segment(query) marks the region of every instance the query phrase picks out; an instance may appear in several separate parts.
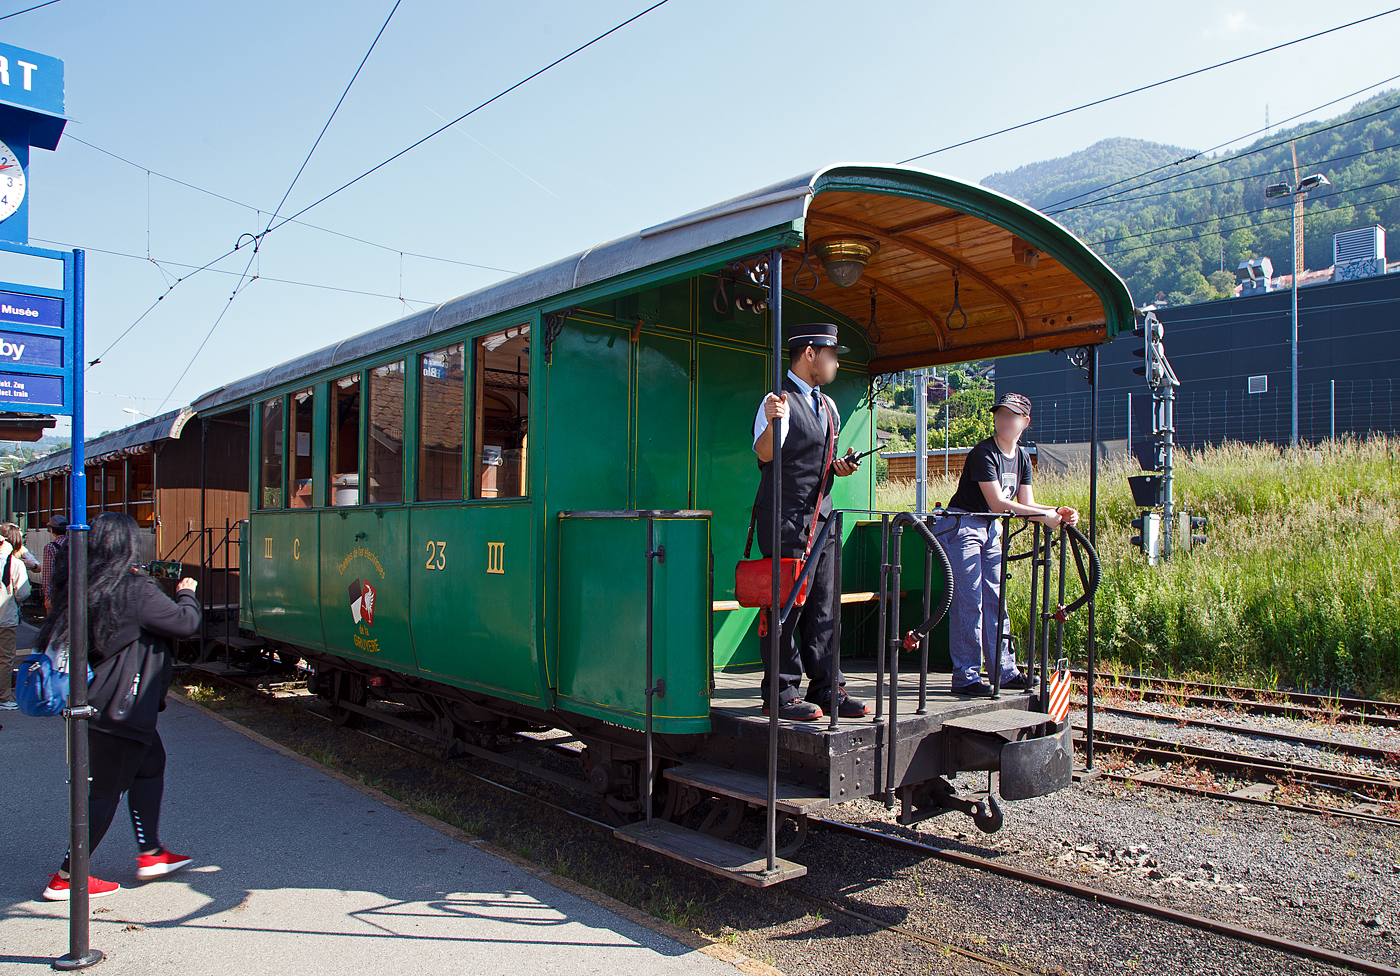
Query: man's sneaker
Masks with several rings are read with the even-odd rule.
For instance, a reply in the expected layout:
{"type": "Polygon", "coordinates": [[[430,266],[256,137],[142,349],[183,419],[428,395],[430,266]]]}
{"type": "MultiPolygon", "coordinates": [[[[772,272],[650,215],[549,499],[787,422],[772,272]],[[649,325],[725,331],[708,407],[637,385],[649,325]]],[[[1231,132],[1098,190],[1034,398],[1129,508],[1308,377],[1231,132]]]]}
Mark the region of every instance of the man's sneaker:
{"type": "MultiPolygon", "coordinates": [[[[796,698],[781,702],[779,708],[779,717],[786,720],[803,721],[814,721],[823,717],[823,710],[815,704],[796,698]]],[[[763,708],[763,714],[768,715],[770,710],[766,702],[763,708]]]]}
{"type": "Polygon", "coordinates": [[[0,710],[14,710],[18,708],[17,702],[13,700],[0,702],[0,710]]]}
{"type": "Polygon", "coordinates": [[[1023,672],[1018,672],[1011,678],[1003,677],[1000,683],[1001,689],[1018,690],[1025,690],[1030,688],[1030,678],[1023,672]]]}
{"type": "Polygon", "coordinates": [[[953,685],[951,689],[952,693],[956,695],[976,697],[990,697],[992,694],[992,689],[989,683],[985,681],[981,681],[967,685],[953,685]]]}
{"type": "Polygon", "coordinates": [[[174,854],[163,848],[153,854],[137,856],[137,878],[141,880],[149,880],[169,874],[191,863],[192,858],[174,854]]]}
{"type": "MultiPolygon", "coordinates": [[[[839,688],[838,693],[837,715],[842,718],[857,718],[864,717],[869,711],[867,704],[862,700],[851,697],[844,688],[839,688]]],[[[810,688],[805,700],[829,711],[830,707],[830,693],[829,688],[824,688],[819,691],[810,688]]]]}
{"type": "MultiPolygon", "coordinates": [[[[42,895],[44,899],[51,901],[68,901],[70,897],[70,881],[55,873],[51,878],[42,895]]],[[[88,885],[90,898],[100,897],[112,894],[121,889],[117,883],[100,880],[90,876],[88,885]]]]}

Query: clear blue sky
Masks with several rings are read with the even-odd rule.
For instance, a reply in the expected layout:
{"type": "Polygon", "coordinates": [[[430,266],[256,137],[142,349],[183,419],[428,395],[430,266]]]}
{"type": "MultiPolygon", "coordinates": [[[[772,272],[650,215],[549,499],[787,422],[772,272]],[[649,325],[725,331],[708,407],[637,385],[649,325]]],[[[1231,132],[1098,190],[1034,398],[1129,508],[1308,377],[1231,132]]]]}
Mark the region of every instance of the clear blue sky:
{"type": "MultiPolygon", "coordinates": [[[[891,161],[1377,12],[1384,4],[988,3],[672,0],[666,6],[536,80],[309,214],[306,221],[386,245],[387,251],[291,224],[268,239],[255,269],[265,276],[243,291],[165,408],[187,402],[208,389],[504,277],[500,272],[398,255],[400,249],[518,272],[778,179],[841,160],[891,161]],[[373,297],[280,283],[273,278],[379,293],[373,297]]],[[[392,0],[113,3],[67,0],[0,24],[0,39],[65,60],[69,133],[155,170],[264,209],[275,206],[384,17],[392,0]]],[[[288,202],[296,209],[646,5],[643,0],[493,4],[405,0],[288,202]]],[[[55,154],[36,150],[30,172],[31,239],[89,247],[88,353],[97,354],[190,265],[202,264],[264,226],[268,217],[154,177],[66,137],[55,154]]],[[[1071,152],[1106,137],[1127,136],[1190,147],[1209,147],[1263,125],[1266,102],[1274,122],[1398,72],[1400,13],[1359,28],[923,161],[922,165],[968,179],[1071,152]]],[[[123,406],[155,414],[226,301],[246,258],[234,257],[180,286],[88,375],[88,434],[131,422],[123,406]]]]}

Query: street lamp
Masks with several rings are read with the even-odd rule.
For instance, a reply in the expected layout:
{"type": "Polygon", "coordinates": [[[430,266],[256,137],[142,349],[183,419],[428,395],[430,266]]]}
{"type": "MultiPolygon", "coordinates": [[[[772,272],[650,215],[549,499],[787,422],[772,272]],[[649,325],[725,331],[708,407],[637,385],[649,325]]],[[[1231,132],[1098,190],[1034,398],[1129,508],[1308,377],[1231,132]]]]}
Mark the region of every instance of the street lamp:
{"type": "Polygon", "coordinates": [[[1319,173],[1301,179],[1295,188],[1285,182],[1267,185],[1265,192],[1266,198],[1271,199],[1291,195],[1294,199],[1295,208],[1292,233],[1293,251],[1291,331],[1291,446],[1296,449],[1299,445],[1299,428],[1298,407],[1299,385],[1298,348],[1298,281],[1302,263],[1299,254],[1299,242],[1302,236],[1303,201],[1309,191],[1331,183],[1326,176],[1319,173]]]}

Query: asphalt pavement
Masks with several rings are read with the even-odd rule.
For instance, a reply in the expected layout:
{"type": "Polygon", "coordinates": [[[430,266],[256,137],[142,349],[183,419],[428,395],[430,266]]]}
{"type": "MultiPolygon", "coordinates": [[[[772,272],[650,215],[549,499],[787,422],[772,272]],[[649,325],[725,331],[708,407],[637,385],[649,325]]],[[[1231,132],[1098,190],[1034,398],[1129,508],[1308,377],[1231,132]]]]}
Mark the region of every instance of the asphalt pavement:
{"type": "MultiPolygon", "coordinates": [[[[169,757],[160,839],[172,850],[195,858],[190,868],[144,885],[135,880],[135,842],[125,804],[92,859],[93,875],[122,884],[123,891],[91,901],[91,944],[108,956],[92,972],[116,974],[275,974],[377,976],[410,970],[417,976],[484,974],[648,976],[736,973],[733,967],[540,878],[537,873],[435,829],[328,775],[231,729],[206,713],[172,700],[159,724],[169,757]]],[[[0,972],[17,974],[50,972],[51,959],[67,950],[68,905],[39,899],[66,848],[68,815],[63,722],[4,712],[0,741],[0,822],[6,825],[0,845],[0,972]]]]}

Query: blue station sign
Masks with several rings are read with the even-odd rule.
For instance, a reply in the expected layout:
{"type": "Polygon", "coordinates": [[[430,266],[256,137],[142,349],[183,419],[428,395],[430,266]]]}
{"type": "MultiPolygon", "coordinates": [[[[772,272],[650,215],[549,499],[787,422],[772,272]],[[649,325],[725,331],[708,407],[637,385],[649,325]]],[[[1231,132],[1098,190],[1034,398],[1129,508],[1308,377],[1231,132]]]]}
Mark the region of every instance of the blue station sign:
{"type": "Polygon", "coordinates": [[[70,412],[65,409],[64,380],[63,376],[45,375],[6,371],[0,373],[0,409],[21,412],[70,412]]]}
{"type": "Polygon", "coordinates": [[[0,43],[0,102],[24,110],[60,117],[64,114],[64,92],[63,63],[60,59],[6,44],[0,43]]]}
{"type": "Polygon", "coordinates": [[[10,292],[0,291],[0,323],[13,323],[23,325],[37,325],[55,329],[64,328],[62,299],[10,292]]]}
{"type": "Polygon", "coordinates": [[[77,384],[81,383],[80,292],[77,252],[53,251],[24,245],[0,242],[0,250],[63,262],[63,288],[52,288],[0,281],[0,412],[8,412],[72,415],[78,407],[77,384]]]}

